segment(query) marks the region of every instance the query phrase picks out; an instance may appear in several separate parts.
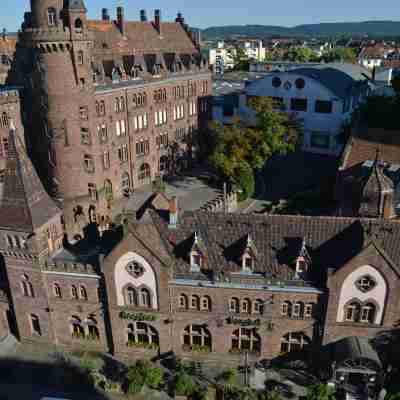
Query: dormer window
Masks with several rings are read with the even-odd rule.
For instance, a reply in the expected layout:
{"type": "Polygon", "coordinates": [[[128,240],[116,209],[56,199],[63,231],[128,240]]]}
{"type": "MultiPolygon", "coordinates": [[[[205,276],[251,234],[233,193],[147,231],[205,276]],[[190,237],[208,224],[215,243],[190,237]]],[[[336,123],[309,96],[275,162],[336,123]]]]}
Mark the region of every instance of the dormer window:
{"type": "Polygon", "coordinates": [[[243,258],[243,264],[242,266],[243,272],[251,273],[254,269],[254,260],[251,256],[247,255],[246,254],[243,258]]]}
{"type": "Polygon", "coordinates": [[[296,260],[296,277],[299,278],[304,278],[305,274],[307,274],[309,267],[311,263],[311,259],[307,249],[306,243],[305,239],[303,239],[302,246],[299,255],[296,260]]]}
{"type": "Polygon", "coordinates": [[[202,240],[197,232],[195,232],[193,245],[190,254],[190,261],[191,271],[194,272],[198,272],[202,269],[204,260],[204,256],[205,252],[204,245],[202,240]]]}
{"type": "Polygon", "coordinates": [[[191,257],[191,269],[193,272],[200,271],[202,264],[202,258],[200,254],[195,252],[192,252],[191,257]]]}
{"type": "Polygon", "coordinates": [[[248,234],[246,239],[244,251],[243,249],[242,254],[242,272],[246,273],[250,273],[254,272],[255,267],[255,263],[257,255],[257,250],[254,242],[250,234],[248,234]]]}

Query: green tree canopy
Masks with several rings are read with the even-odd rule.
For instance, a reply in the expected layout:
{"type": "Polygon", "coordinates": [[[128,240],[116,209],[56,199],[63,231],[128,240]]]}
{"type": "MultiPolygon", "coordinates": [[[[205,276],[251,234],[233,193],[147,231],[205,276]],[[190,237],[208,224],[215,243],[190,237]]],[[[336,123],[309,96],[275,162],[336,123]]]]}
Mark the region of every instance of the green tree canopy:
{"type": "Polygon", "coordinates": [[[306,47],[292,47],[284,54],[283,59],[286,60],[294,62],[304,62],[317,61],[317,57],[316,55],[310,48],[306,47]]]}
{"type": "Polygon", "coordinates": [[[356,63],[357,61],[357,52],[355,49],[351,48],[337,48],[329,50],[322,55],[321,60],[325,62],[334,62],[339,61],[343,62],[356,63]]]}
{"type": "Polygon", "coordinates": [[[292,115],[274,109],[273,101],[266,97],[258,97],[250,100],[250,107],[255,111],[255,124],[251,125],[245,123],[239,119],[235,119],[231,125],[225,125],[215,124],[214,128],[215,136],[215,147],[210,159],[210,163],[222,178],[242,190],[244,199],[250,196],[254,193],[254,176],[264,165],[267,160],[274,154],[284,154],[295,149],[301,133],[301,126],[292,115]]]}

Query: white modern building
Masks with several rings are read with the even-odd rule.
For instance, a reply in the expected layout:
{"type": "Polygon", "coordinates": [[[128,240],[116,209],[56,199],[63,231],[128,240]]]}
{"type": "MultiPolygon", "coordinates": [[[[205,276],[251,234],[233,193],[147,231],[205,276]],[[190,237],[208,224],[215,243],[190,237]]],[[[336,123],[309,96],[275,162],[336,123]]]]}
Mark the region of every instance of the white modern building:
{"type": "MultiPolygon", "coordinates": [[[[369,80],[370,76],[369,71],[359,65],[334,63],[305,68],[301,68],[285,72],[278,72],[269,74],[264,77],[249,84],[246,88],[246,99],[257,96],[266,96],[272,98],[277,109],[286,111],[302,122],[304,130],[303,150],[327,154],[339,155],[343,147],[343,128],[349,122],[352,112],[369,91],[369,80]]],[[[246,101],[239,101],[240,106],[239,115],[244,119],[251,119],[252,111],[247,106],[246,101]]]]}
{"type": "Polygon", "coordinates": [[[215,74],[221,75],[227,70],[234,68],[234,58],[236,55],[236,49],[231,47],[226,48],[224,42],[218,42],[217,47],[209,49],[209,65],[213,67],[215,74]]]}
{"type": "Polygon", "coordinates": [[[243,49],[245,52],[248,58],[254,61],[261,62],[265,60],[266,54],[266,49],[267,48],[263,47],[263,43],[262,40],[254,40],[250,41],[241,42],[239,47],[243,49]]]}

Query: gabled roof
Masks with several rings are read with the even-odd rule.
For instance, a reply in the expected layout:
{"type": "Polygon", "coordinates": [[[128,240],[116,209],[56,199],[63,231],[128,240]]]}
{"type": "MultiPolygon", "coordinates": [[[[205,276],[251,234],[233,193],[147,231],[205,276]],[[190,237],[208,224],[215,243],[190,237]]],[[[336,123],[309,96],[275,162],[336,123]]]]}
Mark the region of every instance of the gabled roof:
{"type": "Polygon", "coordinates": [[[307,251],[312,261],[313,280],[323,285],[327,268],[339,269],[356,256],[370,243],[370,225],[374,228],[385,253],[396,265],[396,271],[400,270],[398,266],[400,257],[400,223],[394,221],[350,218],[293,216],[270,215],[270,216],[197,212],[185,212],[180,215],[177,228],[173,230],[168,229],[168,222],[153,211],[149,211],[151,219],[156,226],[169,252],[175,259],[175,275],[185,277],[190,269],[188,256],[192,245],[194,232],[200,232],[207,257],[204,268],[219,273],[240,272],[241,266],[238,256],[243,248],[243,241],[249,233],[257,249],[257,257],[254,270],[268,277],[283,279],[294,279],[295,275],[294,264],[303,243],[303,238],[307,238],[307,251]]]}
{"type": "Polygon", "coordinates": [[[107,49],[112,49],[113,53],[138,55],[136,54],[173,53],[192,54],[198,52],[191,39],[180,23],[172,22],[161,22],[161,35],[157,32],[152,22],[130,21],[126,21],[124,25],[124,38],[115,23],[111,21],[91,20],[87,22],[88,29],[93,32],[95,43],[95,53],[104,53],[105,44],[107,49]]]}
{"type": "Polygon", "coordinates": [[[28,232],[33,232],[42,226],[52,218],[61,212],[46,192],[27,154],[21,138],[19,137],[19,133],[11,128],[9,136],[9,144],[8,155],[6,165],[3,195],[0,201],[0,228],[28,232]]]}

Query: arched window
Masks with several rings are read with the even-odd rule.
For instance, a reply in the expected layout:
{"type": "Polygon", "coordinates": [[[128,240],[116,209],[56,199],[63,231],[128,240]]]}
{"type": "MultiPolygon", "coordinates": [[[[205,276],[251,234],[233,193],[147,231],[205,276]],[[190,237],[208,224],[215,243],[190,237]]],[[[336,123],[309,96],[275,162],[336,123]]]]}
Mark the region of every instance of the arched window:
{"type": "Polygon", "coordinates": [[[195,295],[193,295],[192,294],[191,299],[190,307],[193,309],[199,310],[200,308],[200,300],[199,296],[195,295]]]}
{"type": "Polygon", "coordinates": [[[81,285],[79,288],[80,296],[81,300],[83,300],[87,301],[88,299],[87,292],[85,287],[81,285]]]}
{"type": "Polygon", "coordinates": [[[149,290],[145,288],[142,288],[140,291],[140,306],[143,307],[150,308],[151,306],[152,301],[151,300],[151,294],[149,290]]]}
{"type": "Polygon", "coordinates": [[[258,299],[253,303],[253,312],[257,314],[263,314],[264,308],[264,302],[262,300],[258,299]]]}
{"type": "Polygon", "coordinates": [[[311,343],[310,339],[302,332],[296,332],[294,333],[289,333],[282,338],[281,341],[281,352],[284,353],[303,350],[305,347],[311,343]]]}
{"type": "Polygon", "coordinates": [[[212,338],[210,333],[208,329],[203,325],[189,325],[184,329],[182,341],[183,341],[183,351],[191,351],[212,352],[212,338]]]}
{"type": "Polygon", "coordinates": [[[179,308],[183,309],[187,309],[188,307],[188,299],[186,295],[185,294],[181,294],[179,297],[179,308]]]}
{"type": "Polygon", "coordinates": [[[32,335],[37,335],[41,336],[41,330],[39,318],[37,315],[32,314],[28,317],[30,318],[30,322],[32,335]]]}
{"type": "Polygon", "coordinates": [[[240,311],[240,303],[238,298],[231,298],[229,302],[229,311],[232,313],[239,313],[240,311]]]}
{"type": "Polygon", "coordinates": [[[84,53],[81,49],[79,52],[78,50],[77,57],[77,62],[79,65],[83,65],[84,63],[84,53]]]}
{"type": "Polygon", "coordinates": [[[160,157],[159,166],[159,171],[162,172],[166,172],[168,171],[169,161],[167,156],[162,156],[160,157]]]}
{"type": "Polygon", "coordinates": [[[7,113],[3,111],[1,119],[1,123],[2,127],[8,128],[9,126],[9,117],[7,113]]]}
{"type": "Polygon", "coordinates": [[[312,318],[314,314],[314,305],[313,303],[309,303],[305,305],[304,312],[304,317],[307,318],[312,318]]]}
{"type": "Polygon", "coordinates": [[[235,353],[236,352],[244,352],[246,351],[251,352],[255,352],[257,353],[261,351],[261,340],[255,329],[245,328],[240,328],[233,332],[231,339],[231,352],[235,353]]]}
{"type": "Polygon", "coordinates": [[[137,295],[136,290],[132,287],[128,287],[126,290],[126,304],[129,305],[133,306],[137,306],[137,295]]]}
{"type": "Polygon", "coordinates": [[[55,8],[48,8],[47,12],[48,24],[50,26],[55,26],[57,23],[57,12],[55,8]]]}
{"type": "Polygon", "coordinates": [[[95,107],[96,115],[99,116],[100,114],[100,105],[98,101],[95,102],[95,107]]]}
{"type": "Polygon", "coordinates": [[[304,304],[301,302],[296,302],[293,304],[292,313],[292,317],[295,318],[303,318],[304,314],[304,304]]]}
{"type": "Polygon", "coordinates": [[[123,97],[120,97],[120,101],[119,108],[120,112],[123,112],[125,109],[125,101],[123,97]]]}
{"type": "Polygon", "coordinates": [[[78,299],[78,291],[76,286],[74,285],[72,285],[71,288],[71,295],[73,299],[78,299]]]}
{"type": "Polygon", "coordinates": [[[292,307],[291,302],[287,301],[286,301],[282,303],[281,311],[281,315],[284,316],[290,317],[291,315],[292,307]]]}
{"type": "Polygon", "coordinates": [[[83,24],[81,19],[79,18],[78,17],[75,21],[75,25],[74,23],[75,29],[77,32],[81,32],[83,27],[83,24]]]}
{"type": "Polygon", "coordinates": [[[104,188],[105,198],[108,200],[112,200],[113,198],[113,190],[111,181],[107,179],[104,183],[104,188]]]}
{"type": "Polygon", "coordinates": [[[345,317],[346,321],[351,322],[359,322],[360,318],[361,311],[361,307],[360,303],[356,301],[352,301],[351,303],[346,306],[345,307],[345,317]]]}
{"type": "Polygon", "coordinates": [[[76,316],[72,316],[71,321],[71,334],[73,338],[78,339],[82,339],[85,337],[85,333],[84,329],[82,325],[82,322],[80,318],[76,316]]]}
{"type": "Polygon", "coordinates": [[[62,293],[60,285],[56,283],[54,283],[53,288],[54,296],[58,298],[62,298],[62,293]]]}
{"type": "Polygon", "coordinates": [[[124,191],[129,191],[130,187],[130,178],[128,173],[126,171],[124,174],[123,172],[121,184],[123,192],[124,191]]]}
{"type": "Polygon", "coordinates": [[[361,309],[361,316],[360,320],[362,323],[366,323],[373,324],[375,321],[376,312],[376,308],[374,304],[372,303],[368,303],[364,305],[363,305],[361,309]]]}
{"type": "Polygon", "coordinates": [[[127,346],[132,347],[140,347],[150,349],[158,349],[159,345],[159,336],[157,331],[151,326],[145,323],[141,322],[135,322],[128,325],[127,334],[128,338],[127,342],[127,346]]]}
{"type": "Polygon", "coordinates": [[[251,303],[250,299],[245,299],[241,301],[241,313],[246,313],[250,314],[251,312],[251,303]]]}
{"type": "Polygon", "coordinates": [[[29,280],[29,278],[27,275],[23,275],[21,283],[22,294],[26,297],[34,297],[34,293],[32,284],[29,280]]]}
{"type": "Polygon", "coordinates": [[[134,94],[132,100],[134,108],[135,107],[139,106],[138,105],[138,95],[136,94],[134,94]]]}
{"type": "Polygon", "coordinates": [[[21,242],[19,237],[18,236],[14,236],[14,240],[15,246],[19,249],[21,249],[22,245],[21,247],[21,242]]]}
{"type": "Polygon", "coordinates": [[[206,311],[211,311],[212,304],[211,299],[209,296],[203,296],[201,299],[201,310],[206,311]]]}
{"type": "Polygon", "coordinates": [[[100,101],[99,112],[100,110],[100,115],[104,116],[105,114],[105,103],[104,101],[100,101]]]}
{"type": "Polygon", "coordinates": [[[139,170],[138,177],[139,183],[142,184],[149,183],[151,178],[151,172],[150,165],[146,163],[142,165],[139,170]]]}
{"type": "Polygon", "coordinates": [[[86,323],[87,321],[87,329],[88,329],[87,333],[88,333],[87,337],[89,340],[93,340],[97,341],[100,339],[100,335],[96,319],[92,317],[88,317],[86,323]]]}
{"type": "Polygon", "coordinates": [[[7,245],[9,248],[13,248],[14,246],[14,242],[11,236],[9,235],[6,236],[7,245]]]}

